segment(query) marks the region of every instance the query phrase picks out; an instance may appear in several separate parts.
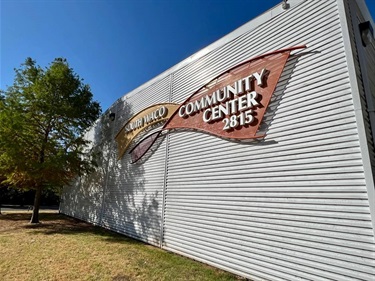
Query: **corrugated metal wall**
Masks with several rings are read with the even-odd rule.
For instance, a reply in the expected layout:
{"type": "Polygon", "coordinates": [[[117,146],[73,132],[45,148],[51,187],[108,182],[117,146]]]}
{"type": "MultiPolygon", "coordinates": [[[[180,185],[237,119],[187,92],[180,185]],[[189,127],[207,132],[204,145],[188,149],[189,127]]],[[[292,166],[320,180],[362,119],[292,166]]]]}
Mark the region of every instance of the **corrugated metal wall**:
{"type": "Polygon", "coordinates": [[[302,4],[176,72],[174,76],[172,101],[181,102],[192,92],[210,78],[246,59],[268,51],[296,45],[307,44],[308,48],[291,58],[274,95],[269,116],[270,123],[265,141],[249,144],[238,144],[195,132],[170,134],[164,234],[164,248],[181,253],[256,280],[333,280],[371,280],[374,276],[374,259],[375,247],[351,93],[336,1],[307,1],[302,4]]]}
{"type": "Polygon", "coordinates": [[[61,198],[60,209],[61,212],[74,217],[96,224],[100,223],[101,208],[103,200],[103,188],[105,185],[108,175],[108,161],[111,153],[112,145],[112,140],[111,136],[112,130],[111,123],[107,115],[103,115],[96,124],[84,137],[92,142],[88,149],[92,151],[97,162],[98,166],[94,173],[77,178],[71,186],[66,186],[63,191],[61,198]]]}
{"type": "Polygon", "coordinates": [[[117,160],[117,152],[113,137],[129,119],[138,112],[151,105],[163,102],[168,102],[170,98],[170,77],[168,76],[147,88],[138,94],[120,99],[101,117],[96,126],[87,133],[86,138],[92,142],[91,148],[93,152],[98,154],[97,160],[98,166],[95,172],[86,177],[79,178],[70,186],[65,187],[61,198],[60,211],[66,214],[113,230],[160,247],[162,205],[163,201],[163,190],[165,183],[166,143],[164,138],[160,138],[157,144],[146,156],[147,160],[135,165],[130,164],[130,155],[126,154],[121,160],[117,160]],[[110,121],[108,115],[112,112],[116,114],[116,121],[110,121]]]}
{"type": "Polygon", "coordinates": [[[359,139],[338,8],[336,0],[306,1],[252,29],[140,91],[120,99],[110,110],[116,113],[116,122],[102,120],[106,131],[96,128],[106,136],[97,137],[100,151],[107,151],[102,171],[97,182],[102,184],[83,183],[65,189],[61,211],[67,214],[96,223],[111,229],[255,280],[374,280],[375,268],[375,245],[359,139]],[[159,142],[142,162],[132,165],[128,154],[118,161],[112,138],[130,117],[150,105],[162,102],[181,102],[209,80],[246,59],[271,51],[307,43],[307,50],[294,52],[287,64],[279,82],[264,120],[265,140],[248,143],[236,143],[198,132],[173,132],[159,142]]]}
{"type": "MultiPolygon", "coordinates": [[[[161,218],[165,175],[165,166],[166,142],[161,138],[155,148],[146,155],[147,160],[135,165],[130,164],[130,155],[126,153],[122,159],[117,162],[117,152],[114,148],[108,181],[105,193],[103,209],[102,225],[113,230],[120,232],[149,243],[160,246],[160,232],[162,220],[161,218]]],[[[157,83],[144,90],[139,94],[120,100],[117,105],[116,114],[119,118],[116,125],[116,133],[133,115],[147,107],[154,104],[168,101],[170,93],[170,77],[166,77],[157,83]]]]}

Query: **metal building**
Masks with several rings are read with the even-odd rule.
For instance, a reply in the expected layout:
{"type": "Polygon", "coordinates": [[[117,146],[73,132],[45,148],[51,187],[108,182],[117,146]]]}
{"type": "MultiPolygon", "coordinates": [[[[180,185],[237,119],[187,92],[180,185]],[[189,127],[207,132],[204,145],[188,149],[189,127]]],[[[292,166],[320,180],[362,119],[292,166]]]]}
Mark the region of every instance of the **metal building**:
{"type": "Polygon", "coordinates": [[[280,4],[124,96],[112,105],[86,136],[93,141],[92,152],[100,154],[98,170],[89,176],[80,178],[72,185],[64,189],[60,209],[62,213],[87,221],[254,280],[375,280],[375,201],[374,184],[375,162],[374,139],[375,129],[375,46],[373,31],[374,24],[363,0],[289,0],[287,8],[280,4]],[[244,61],[275,51],[306,44],[304,49],[291,50],[259,127],[265,136],[246,142],[234,141],[193,130],[174,130],[161,134],[142,158],[133,165],[130,152],[133,145],[160,129],[157,124],[135,137],[123,155],[119,155],[119,144],[114,140],[122,130],[132,131],[138,122],[129,123],[133,116],[156,104],[173,103],[181,105],[196,91],[244,61]]]}

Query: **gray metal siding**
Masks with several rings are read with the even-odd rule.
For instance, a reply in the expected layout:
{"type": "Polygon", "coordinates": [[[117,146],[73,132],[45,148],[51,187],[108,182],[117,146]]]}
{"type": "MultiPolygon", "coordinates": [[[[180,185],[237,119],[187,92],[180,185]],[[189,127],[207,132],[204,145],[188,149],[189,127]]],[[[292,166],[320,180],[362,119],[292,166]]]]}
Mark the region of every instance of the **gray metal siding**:
{"type": "MultiPolygon", "coordinates": [[[[368,46],[367,48],[363,48],[361,43],[358,47],[360,39],[356,38],[359,34],[354,30],[355,28],[359,29],[358,24],[365,21],[358,11],[358,6],[353,2],[350,6],[348,1],[344,2],[347,6],[347,16],[349,20],[349,29],[354,60],[355,60],[355,67],[357,75],[357,81],[360,81],[358,86],[360,94],[363,111],[362,111],[365,124],[365,131],[369,149],[371,164],[374,172],[375,170],[375,159],[373,139],[369,114],[369,107],[372,107],[373,100],[370,100],[366,97],[363,80],[363,75],[372,76],[371,74],[375,74],[375,71],[371,72],[372,68],[374,68],[373,63],[375,54],[373,45],[368,46]],[[358,48],[365,52],[366,66],[362,66],[367,70],[368,70],[367,74],[362,72],[361,67],[361,65],[358,52],[358,48]]],[[[371,89],[372,88],[368,89],[375,95],[375,88],[371,89]]],[[[370,81],[370,88],[371,86],[371,79],[370,81]]]]}
{"type": "Polygon", "coordinates": [[[160,246],[160,239],[161,219],[165,173],[165,149],[166,143],[162,137],[155,147],[146,156],[147,160],[134,165],[130,164],[130,155],[126,153],[121,160],[117,161],[117,149],[114,140],[114,136],[131,117],[145,108],[156,103],[168,102],[170,94],[170,78],[166,77],[135,95],[118,100],[101,118],[93,128],[87,133],[86,138],[92,141],[91,147],[94,152],[99,152],[98,167],[95,172],[84,178],[79,178],[70,186],[65,187],[62,197],[63,201],[60,207],[60,211],[66,214],[104,227],[130,236],[137,239],[160,246]],[[116,118],[114,122],[109,121],[108,114],[112,112],[116,114],[116,118]]]}
{"type": "MultiPolygon", "coordinates": [[[[370,24],[374,25],[363,0],[359,0],[354,2],[346,0],[343,4],[346,8],[346,16],[348,19],[348,30],[350,41],[350,47],[347,51],[349,58],[353,60],[352,65],[354,66],[356,75],[351,75],[351,82],[355,93],[352,100],[356,103],[357,113],[359,108],[362,115],[357,114],[357,119],[360,127],[362,127],[360,138],[362,143],[361,148],[364,155],[364,166],[366,177],[366,184],[370,206],[373,228],[375,228],[375,194],[374,187],[375,159],[374,145],[375,125],[375,106],[373,77],[375,73],[373,64],[375,55],[375,47],[372,41],[368,46],[363,46],[360,31],[359,24],[370,20],[370,24]],[[360,97],[358,102],[358,97],[360,97]]],[[[351,67],[348,72],[352,72],[351,67]]]]}
{"type": "MultiPolygon", "coordinates": [[[[165,141],[161,138],[155,148],[146,155],[147,161],[142,161],[135,164],[130,164],[131,161],[130,156],[127,152],[121,160],[117,160],[117,149],[114,144],[112,159],[109,169],[109,173],[108,182],[106,188],[102,210],[103,210],[101,225],[105,227],[125,234],[140,240],[159,246],[160,244],[160,235],[162,206],[165,169],[165,141]]],[[[127,121],[127,120],[140,111],[149,106],[157,103],[168,102],[170,93],[170,78],[166,77],[138,94],[130,97],[121,99],[117,104],[116,114],[117,118],[115,128],[116,134],[127,121]]]]}
{"type": "MultiPolygon", "coordinates": [[[[86,180],[81,179],[65,189],[61,210],[65,213],[164,248],[255,280],[373,280],[375,273],[375,243],[364,166],[357,116],[353,103],[353,91],[349,74],[340,16],[336,0],[305,1],[228,41],[221,46],[171,72],[123,97],[112,106],[88,135],[93,141],[93,147],[102,153],[99,170],[86,180]],[[173,131],[159,141],[140,163],[132,165],[128,154],[118,161],[114,136],[133,115],[152,104],[171,101],[180,103],[214,77],[245,60],[266,52],[307,43],[307,49],[293,53],[286,65],[267,110],[261,130],[267,134],[264,140],[241,143],[221,139],[207,134],[190,131],[173,131]],[[111,123],[106,115],[110,112],[116,112],[116,121],[111,123]]],[[[368,145],[373,148],[368,116],[364,113],[368,145]]],[[[361,79],[360,68],[356,63],[356,73],[361,79]]]]}
{"type": "Polygon", "coordinates": [[[213,77],[241,61],[268,51],[306,43],[308,48],[291,57],[274,94],[266,120],[268,124],[267,135],[264,141],[245,144],[230,142],[197,132],[178,132],[170,134],[164,233],[164,248],[174,251],[256,280],[372,280],[375,273],[375,247],[361,155],[338,12],[335,1],[308,1],[247,33],[208,55],[176,72],[173,82],[173,101],[181,102],[195,90],[213,77]]]}
{"type": "Polygon", "coordinates": [[[61,212],[74,217],[96,224],[100,224],[100,219],[103,194],[103,190],[107,178],[108,162],[111,152],[111,135],[112,129],[111,124],[106,115],[103,115],[98,121],[95,126],[86,133],[85,138],[91,142],[88,150],[90,150],[95,154],[98,167],[95,171],[89,175],[83,176],[78,178],[69,186],[64,187],[61,199],[60,210],[61,212]]]}

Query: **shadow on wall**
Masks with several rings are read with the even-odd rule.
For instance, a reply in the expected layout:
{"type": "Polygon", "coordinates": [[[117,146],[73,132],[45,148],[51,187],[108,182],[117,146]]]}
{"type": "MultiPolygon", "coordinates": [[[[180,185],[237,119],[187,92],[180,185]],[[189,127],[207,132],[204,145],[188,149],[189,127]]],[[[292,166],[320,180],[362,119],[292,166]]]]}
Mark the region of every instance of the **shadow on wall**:
{"type": "Polygon", "coordinates": [[[159,151],[159,147],[163,144],[166,137],[169,132],[164,133],[163,131],[159,136],[155,141],[155,142],[147,152],[143,155],[141,159],[140,159],[136,162],[138,166],[139,165],[145,163],[158,151],[159,151]]]}
{"type": "Polygon", "coordinates": [[[151,169],[155,169],[155,173],[150,174],[147,181],[144,176],[145,172],[145,162],[135,164],[131,164],[130,154],[125,154],[123,158],[117,161],[111,163],[107,189],[105,193],[105,199],[102,224],[106,227],[124,233],[132,237],[154,244],[158,245],[160,239],[161,217],[161,207],[163,184],[164,178],[159,177],[158,169],[164,169],[164,161],[160,162],[153,158],[148,159],[147,165],[152,166],[151,169]]]}
{"type": "Polygon", "coordinates": [[[66,214],[95,224],[99,224],[101,207],[103,195],[103,188],[104,188],[107,175],[110,146],[111,146],[111,124],[106,112],[98,121],[90,131],[84,136],[91,141],[90,147],[88,149],[97,164],[95,171],[89,174],[75,179],[70,186],[64,187],[60,210],[66,214]]]}
{"type": "MultiPolygon", "coordinates": [[[[60,210],[66,214],[107,228],[153,244],[159,244],[160,236],[162,191],[164,178],[151,175],[146,186],[144,163],[131,164],[130,155],[126,154],[122,159],[117,160],[117,147],[114,137],[121,128],[134,113],[130,104],[121,100],[104,114],[89,135],[92,140],[92,151],[97,157],[98,166],[95,172],[78,179],[70,186],[64,189],[63,202],[60,210]],[[115,120],[111,121],[109,117],[110,112],[115,112],[115,120]]],[[[150,158],[148,164],[157,170],[164,169],[164,160],[150,158]]]]}
{"type": "MultiPolygon", "coordinates": [[[[103,216],[103,226],[126,234],[130,236],[155,245],[159,245],[160,239],[163,188],[164,184],[165,154],[165,146],[161,145],[164,139],[162,136],[158,141],[142,160],[135,164],[131,164],[131,156],[126,152],[121,159],[117,160],[117,146],[113,151],[116,155],[111,159],[116,159],[110,166],[110,171],[108,181],[108,187],[105,194],[105,200],[103,216]],[[147,174],[147,181],[144,175],[147,174]]],[[[117,108],[117,116],[125,116],[124,111],[128,110],[130,106],[124,103],[117,108]]],[[[117,124],[117,133],[126,122],[135,112],[126,112],[127,117],[117,124]]],[[[150,128],[138,137],[142,138],[147,134],[152,133],[156,128],[150,128]]]]}
{"type": "MultiPolygon", "coordinates": [[[[131,164],[130,154],[126,153],[121,159],[117,160],[117,147],[114,137],[121,128],[134,114],[132,107],[126,100],[120,100],[102,116],[95,126],[88,134],[88,138],[92,140],[91,152],[97,156],[98,167],[94,173],[77,179],[71,186],[65,188],[61,210],[65,214],[117,231],[149,243],[159,245],[160,241],[161,219],[162,210],[165,161],[165,135],[160,137],[143,159],[135,164],[131,164]],[[115,113],[115,120],[110,120],[110,113],[115,113]],[[145,178],[145,167],[147,167],[147,182],[145,178]]],[[[279,81],[260,130],[266,133],[273,120],[293,72],[295,66],[301,55],[309,54],[308,52],[290,57],[279,81]]],[[[254,140],[252,144],[265,141],[254,140]]]]}
{"type": "Polygon", "coordinates": [[[283,98],[285,90],[287,89],[290,80],[293,74],[295,67],[299,60],[301,56],[312,55],[318,53],[314,51],[309,51],[307,52],[301,52],[297,54],[290,56],[285,66],[283,71],[277,84],[269,105],[266,111],[265,115],[263,119],[263,123],[259,129],[259,134],[267,134],[268,129],[271,125],[277,115],[277,110],[283,98]]]}

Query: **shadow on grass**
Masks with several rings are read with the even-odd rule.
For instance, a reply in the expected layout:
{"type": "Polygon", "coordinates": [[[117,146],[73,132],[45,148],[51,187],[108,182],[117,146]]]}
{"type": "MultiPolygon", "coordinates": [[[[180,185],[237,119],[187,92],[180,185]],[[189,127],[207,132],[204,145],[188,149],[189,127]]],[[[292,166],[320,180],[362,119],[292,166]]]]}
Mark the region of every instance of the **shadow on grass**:
{"type": "Polygon", "coordinates": [[[27,213],[8,213],[5,215],[0,215],[0,224],[12,223],[14,228],[16,222],[18,229],[23,229],[32,230],[31,233],[36,234],[52,235],[56,234],[71,235],[77,235],[88,234],[98,236],[106,241],[111,242],[143,245],[144,243],[122,235],[112,231],[104,229],[65,215],[56,213],[39,213],[40,223],[38,224],[29,224],[28,221],[30,220],[31,214],[27,213]]]}
{"type": "Polygon", "coordinates": [[[25,221],[30,220],[31,216],[31,213],[9,213],[3,212],[0,216],[0,222],[3,221],[25,221]]]}

